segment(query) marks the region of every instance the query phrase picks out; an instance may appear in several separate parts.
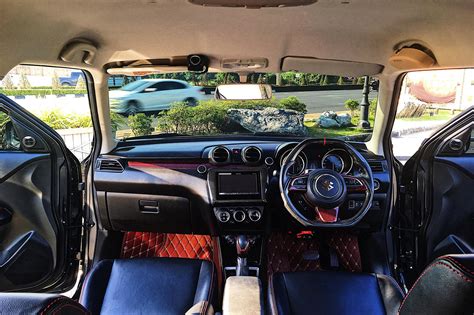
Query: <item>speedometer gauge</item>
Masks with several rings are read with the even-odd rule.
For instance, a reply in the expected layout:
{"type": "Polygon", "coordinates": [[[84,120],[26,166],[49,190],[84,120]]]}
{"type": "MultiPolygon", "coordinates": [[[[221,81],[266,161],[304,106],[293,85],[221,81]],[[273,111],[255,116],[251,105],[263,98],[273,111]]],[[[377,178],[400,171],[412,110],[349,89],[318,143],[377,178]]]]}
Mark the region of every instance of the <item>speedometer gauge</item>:
{"type": "Polygon", "coordinates": [[[331,153],[324,156],[324,157],[322,161],[322,167],[326,169],[330,169],[335,171],[339,173],[342,173],[344,169],[344,161],[340,156],[336,154],[331,153]]]}

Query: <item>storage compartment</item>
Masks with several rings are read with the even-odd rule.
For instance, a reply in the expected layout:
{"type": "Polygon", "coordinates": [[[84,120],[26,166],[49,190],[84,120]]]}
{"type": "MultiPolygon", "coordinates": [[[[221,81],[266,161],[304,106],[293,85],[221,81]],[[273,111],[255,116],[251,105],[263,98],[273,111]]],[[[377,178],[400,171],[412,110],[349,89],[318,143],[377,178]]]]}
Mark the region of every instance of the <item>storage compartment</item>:
{"type": "Polygon", "coordinates": [[[263,314],[263,307],[261,283],[258,277],[240,276],[238,277],[230,277],[226,279],[223,301],[223,315],[234,315],[257,314],[263,314]]]}
{"type": "Polygon", "coordinates": [[[112,229],[123,231],[152,231],[182,233],[188,233],[192,232],[189,199],[181,197],[156,195],[107,192],[106,195],[108,214],[112,229]]]}

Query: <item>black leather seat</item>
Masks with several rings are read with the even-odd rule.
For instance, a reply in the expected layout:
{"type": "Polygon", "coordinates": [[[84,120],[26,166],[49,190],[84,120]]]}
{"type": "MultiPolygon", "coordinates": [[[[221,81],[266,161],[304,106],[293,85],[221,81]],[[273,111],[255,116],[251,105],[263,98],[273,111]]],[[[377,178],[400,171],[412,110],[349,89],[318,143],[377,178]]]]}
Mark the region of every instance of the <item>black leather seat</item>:
{"type": "Polygon", "coordinates": [[[91,314],[84,307],[77,302],[67,297],[55,294],[33,293],[0,293],[0,314],[30,314],[53,315],[78,315],[91,314]]]}
{"type": "Polygon", "coordinates": [[[175,258],[150,258],[146,259],[127,259],[105,260],[98,263],[86,277],[81,294],[80,303],[93,314],[184,314],[194,306],[198,313],[205,314],[213,300],[215,281],[215,272],[213,264],[207,261],[175,258]]]}
{"type": "Polygon", "coordinates": [[[279,273],[274,275],[270,282],[269,296],[271,313],[276,314],[418,314],[474,314],[474,255],[453,255],[439,258],[429,265],[425,270],[404,299],[402,291],[393,279],[384,275],[326,271],[314,272],[279,273]]]}

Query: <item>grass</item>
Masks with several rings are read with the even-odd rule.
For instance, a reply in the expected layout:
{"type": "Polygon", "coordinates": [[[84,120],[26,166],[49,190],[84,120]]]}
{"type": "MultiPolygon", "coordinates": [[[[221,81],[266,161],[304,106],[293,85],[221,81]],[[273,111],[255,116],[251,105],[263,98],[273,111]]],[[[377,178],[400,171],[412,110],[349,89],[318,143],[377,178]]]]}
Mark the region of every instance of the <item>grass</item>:
{"type": "Polygon", "coordinates": [[[305,126],[306,126],[310,136],[318,138],[339,138],[349,136],[368,134],[372,133],[372,129],[364,130],[357,127],[352,127],[330,128],[322,128],[318,127],[317,123],[311,122],[305,122],[305,126]]]}

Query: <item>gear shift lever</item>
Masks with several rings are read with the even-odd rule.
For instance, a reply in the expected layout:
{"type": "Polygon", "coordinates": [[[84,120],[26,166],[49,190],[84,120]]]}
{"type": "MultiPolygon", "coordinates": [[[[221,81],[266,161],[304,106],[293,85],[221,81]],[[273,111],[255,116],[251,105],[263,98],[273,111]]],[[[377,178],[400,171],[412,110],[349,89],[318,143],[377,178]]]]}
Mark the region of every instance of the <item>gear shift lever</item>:
{"type": "Polygon", "coordinates": [[[235,241],[236,245],[237,255],[237,260],[236,275],[239,276],[248,276],[249,274],[249,269],[247,263],[247,258],[251,245],[251,241],[247,236],[243,235],[238,235],[240,236],[237,236],[235,241]]]}

